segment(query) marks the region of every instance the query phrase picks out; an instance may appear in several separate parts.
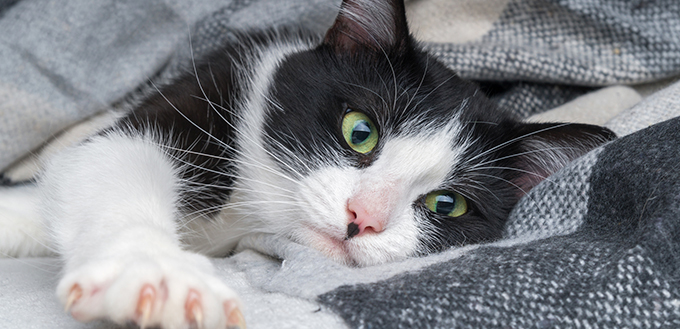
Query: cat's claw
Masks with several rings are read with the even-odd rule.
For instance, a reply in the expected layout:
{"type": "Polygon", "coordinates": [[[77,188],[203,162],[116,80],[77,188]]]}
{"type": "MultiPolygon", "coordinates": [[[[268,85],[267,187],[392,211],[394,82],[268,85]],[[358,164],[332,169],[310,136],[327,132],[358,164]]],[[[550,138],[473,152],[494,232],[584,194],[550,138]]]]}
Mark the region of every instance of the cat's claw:
{"type": "Polygon", "coordinates": [[[78,284],[74,284],[71,288],[68,295],[67,301],[66,301],[64,310],[65,312],[69,312],[74,303],[79,300],[82,296],[82,289],[78,284]]]}
{"type": "Polygon", "coordinates": [[[140,295],[139,300],[137,306],[136,313],[138,317],[138,322],[141,329],[145,329],[147,327],[151,314],[154,305],[154,301],[156,297],[156,290],[151,285],[147,284],[142,287],[140,291],[140,295]]]}
{"type": "Polygon", "coordinates": [[[185,310],[188,322],[196,324],[196,328],[203,328],[203,311],[201,305],[200,297],[199,293],[192,289],[190,289],[187,295],[185,306],[185,310]]]}
{"type": "Polygon", "coordinates": [[[245,320],[242,313],[235,302],[229,301],[223,304],[225,314],[227,314],[227,329],[246,329],[245,320]]]}

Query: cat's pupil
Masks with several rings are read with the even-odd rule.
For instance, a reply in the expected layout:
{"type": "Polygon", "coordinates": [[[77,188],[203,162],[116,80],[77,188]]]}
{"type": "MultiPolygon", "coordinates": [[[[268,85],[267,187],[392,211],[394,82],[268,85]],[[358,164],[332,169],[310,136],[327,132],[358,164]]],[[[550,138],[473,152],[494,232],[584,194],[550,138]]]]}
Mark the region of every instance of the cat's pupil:
{"type": "Polygon", "coordinates": [[[436,196],[436,212],[441,214],[445,214],[445,215],[450,213],[454,210],[456,205],[455,202],[455,198],[452,196],[444,194],[436,196]]]}
{"type": "Polygon", "coordinates": [[[371,129],[369,123],[360,119],[355,125],[352,131],[351,136],[351,142],[356,145],[365,142],[371,134],[371,129]]]}

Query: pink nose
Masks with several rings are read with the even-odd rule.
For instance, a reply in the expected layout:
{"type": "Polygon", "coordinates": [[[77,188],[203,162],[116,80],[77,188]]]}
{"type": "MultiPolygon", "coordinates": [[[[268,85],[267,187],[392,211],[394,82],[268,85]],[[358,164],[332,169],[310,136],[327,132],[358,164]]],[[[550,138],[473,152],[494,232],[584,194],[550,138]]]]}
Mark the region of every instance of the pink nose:
{"type": "Polygon", "coordinates": [[[370,213],[361,203],[355,200],[349,200],[347,208],[349,214],[350,222],[348,225],[347,234],[347,238],[351,238],[355,236],[360,236],[367,232],[377,233],[383,231],[384,222],[385,220],[383,214],[370,213]]]}

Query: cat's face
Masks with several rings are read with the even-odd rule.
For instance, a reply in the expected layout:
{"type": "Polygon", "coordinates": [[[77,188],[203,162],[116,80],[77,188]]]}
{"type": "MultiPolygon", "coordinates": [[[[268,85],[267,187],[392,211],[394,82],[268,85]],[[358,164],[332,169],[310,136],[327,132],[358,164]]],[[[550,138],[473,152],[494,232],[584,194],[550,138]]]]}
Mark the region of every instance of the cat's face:
{"type": "Polygon", "coordinates": [[[276,172],[271,181],[279,192],[261,196],[272,226],[290,238],[321,251],[330,258],[349,264],[369,265],[440,250],[447,247],[492,240],[500,237],[505,220],[511,208],[526,191],[570,160],[606,140],[608,132],[595,127],[567,125],[526,125],[518,123],[496,108],[471,83],[463,81],[429,55],[417,49],[408,34],[401,1],[345,1],[340,16],[319,47],[289,56],[276,71],[269,98],[271,107],[264,122],[263,142],[276,172]]]}
{"type": "Polygon", "coordinates": [[[491,159],[499,157],[498,152],[480,153],[494,144],[501,136],[488,135],[490,125],[497,126],[502,115],[486,117],[490,106],[472,85],[461,80],[426,54],[414,50],[387,55],[371,54],[338,57],[331,48],[320,48],[290,57],[281,67],[273,95],[282,110],[272,111],[266,123],[266,140],[278,141],[267,146],[278,157],[282,171],[300,182],[287,187],[294,190],[300,205],[295,229],[290,232],[296,240],[312,246],[337,259],[352,263],[371,264],[439,249],[443,247],[499,238],[503,220],[497,213],[507,214],[511,203],[484,205],[480,200],[495,201],[493,194],[506,199],[510,190],[501,171],[489,168],[473,169],[474,165],[492,168],[496,163],[484,164],[491,159]]]}

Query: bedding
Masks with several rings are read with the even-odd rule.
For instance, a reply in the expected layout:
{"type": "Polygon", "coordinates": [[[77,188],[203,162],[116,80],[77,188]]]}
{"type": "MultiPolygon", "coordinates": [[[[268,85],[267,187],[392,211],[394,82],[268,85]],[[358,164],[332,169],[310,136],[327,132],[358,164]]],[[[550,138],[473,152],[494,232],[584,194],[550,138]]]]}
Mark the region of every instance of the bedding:
{"type": "MultiPolygon", "coordinates": [[[[469,1],[414,0],[407,3],[409,17],[420,18],[410,22],[428,49],[466,78],[474,80],[501,106],[526,118],[559,106],[564,120],[587,122],[598,113],[611,113],[605,124],[622,137],[591,152],[544,181],[521,200],[511,214],[502,240],[493,243],[453,248],[433,255],[365,268],[349,268],[326,259],[316,251],[270,235],[254,235],[243,239],[232,256],[213,260],[219,276],[240,294],[245,306],[243,311],[249,328],[554,328],[680,328],[680,289],[675,285],[680,275],[680,117],[680,83],[673,83],[632,106],[642,96],[635,88],[617,87],[617,93],[604,93],[598,88],[673,80],[680,72],[680,2],[673,0],[643,1],[591,0],[515,0],[469,1]],[[468,20],[446,36],[437,31],[453,20],[468,20]],[[570,108],[579,103],[579,116],[570,116],[570,108]]],[[[148,80],[163,81],[186,69],[192,57],[199,57],[217,47],[237,29],[301,24],[323,32],[335,17],[339,0],[267,0],[151,1],[18,0],[0,2],[0,146],[0,168],[6,169],[61,131],[106,109],[121,107],[148,88],[148,80]]],[[[106,321],[79,324],[63,312],[54,294],[61,264],[57,258],[0,259],[0,328],[117,328],[106,321]]]]}

